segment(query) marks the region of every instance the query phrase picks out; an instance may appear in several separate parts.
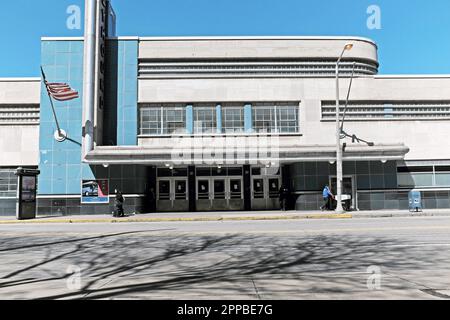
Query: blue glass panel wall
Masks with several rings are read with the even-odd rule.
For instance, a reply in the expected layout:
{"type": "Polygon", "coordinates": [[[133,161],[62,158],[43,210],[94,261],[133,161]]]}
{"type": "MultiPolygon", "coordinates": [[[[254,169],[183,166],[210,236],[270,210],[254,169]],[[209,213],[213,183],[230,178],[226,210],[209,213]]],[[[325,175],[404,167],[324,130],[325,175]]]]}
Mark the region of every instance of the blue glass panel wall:
{"type": "Polygon", "coordinates": [[[222,132],[222,107],[219,103],[216,107],[216,117],[217,129],[217,133],[221,134],[222,132]]]}
{"type": "Polygon", "coordinates": [[[138,40],[118,40],[117,47],[118,47],[117,64],[118,69],[117,74],[117,145],[122,146],[133,145],[137,145],[138,125],[138,104],[137,106],[138,97],[138,40]]]}
{"type": "Polygon", "coordinates": [[[38,194],[46,195],[80,194],[81,185],[81,179],[94,178],[90,167],[81,163],[82,113],[83,78],[83,41],[43,41],[41,45],[41,62],[48,82],[66,82],[80,94],[80,98],[66,102],[60,102],[54,101],[55,110],[61,127],[68,135],[69,139],[63,142],[57,142],[54,138],[56,126],[47,92],[43,82],[41,86],[40,143],[40,171],[38,194]]]}
{"type": "Polygon", "coordinates": [[[188,134],[193,134],[194,132],[194,126],[193,121],[194,123],[193,116],[193,106],[191,105],[187,105],[186,108],[186,130],[188,134]]]}
{"type": "MultiPolygon", "coordinates": [[[[115,167],[106,169],[101,166],[90,166],[81,162],[82,124],[83,70],[83,41],[79,40],[60,41],[54,40],[42,41],[41,48],[41,62],[48,82],[65,82],[80,93],[79,99],[66,102],[58,102],[53,100],[60,127],[67,132],[69,139],[61,143],[54,140],[54,134],[57,129],[53,115],[50,102],[45,86],[41,84],[40,156],[40,171],[38,194],[43,195],[81,195],[81,180],[85,179],[106,178],[110,179],[110,189],[121,188],[124,192],[135,193],[143,192],[145,185],[145,167],[137,166],[120,166],[120,171],[115,167]],[[122,173],[117,176],[117,171],[122,173]]],[[[117,50],[116,59],[107,62],[111,71],[108,75],[114,75],[113,79],[106,79],[107,84],[115,83],[108,95],[113,95],[116,99],[107,98],[107,107],[115,108],[114,118],[116,126],[109,126],[112,121],[110,113],[105,112],[104,123],[107,131],[117,136],[117,145],[136,145],[138,129],[137,82],[137,71],[138,41],[117,40],[117,50]]]]}
{"type": "Polygon", "coordinates": [[[252,133],[253,129],[253,125],[252,110],[252,105],[250,104],[246,104],[244,107],[244,129],[246,133],[252,133]]]}

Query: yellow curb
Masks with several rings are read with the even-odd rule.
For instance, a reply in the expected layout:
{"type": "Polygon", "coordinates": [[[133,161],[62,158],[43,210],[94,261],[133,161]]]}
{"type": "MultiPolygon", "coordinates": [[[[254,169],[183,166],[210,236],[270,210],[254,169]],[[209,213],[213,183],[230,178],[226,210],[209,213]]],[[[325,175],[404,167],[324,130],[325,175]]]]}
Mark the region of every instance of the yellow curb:
{"type": "Polygon", "coordinates": [[[208,217],[186,218],[141,218],[119,219],[55,219],[33,220],[20,220],[0,221],[0,224],[47,224],[70,223],[119,223],[160,222],[196,222],[219,221],[243,221],[247,220],[251,221],[262,220],[287,220],[310,219],[350,219],[354,217],[350,214],[318,214],[316,215],[301,215],[285,216],[281,215],[277,216],[239,216],[235,217],[231,216],[227,217],[208,217]]]}

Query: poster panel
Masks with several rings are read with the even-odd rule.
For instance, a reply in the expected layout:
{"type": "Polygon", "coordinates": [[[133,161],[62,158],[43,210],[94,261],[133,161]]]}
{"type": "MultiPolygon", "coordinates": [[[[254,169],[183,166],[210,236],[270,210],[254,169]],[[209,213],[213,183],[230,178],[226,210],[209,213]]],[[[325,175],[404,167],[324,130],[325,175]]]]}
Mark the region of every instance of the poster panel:
{"type": "Polygon", "coordinates": [[[22,201],[27,202],[34,202],[36,199],[36,176],[23,176],[22,179],[22,191],[21,189],[22,195],[22,201]]]}
{"type": "Polygon", "coordinates": [[[82,185],[81,204],[109,204],[109,181],[105,179],[101,180],[82,180],[82,185]]]}

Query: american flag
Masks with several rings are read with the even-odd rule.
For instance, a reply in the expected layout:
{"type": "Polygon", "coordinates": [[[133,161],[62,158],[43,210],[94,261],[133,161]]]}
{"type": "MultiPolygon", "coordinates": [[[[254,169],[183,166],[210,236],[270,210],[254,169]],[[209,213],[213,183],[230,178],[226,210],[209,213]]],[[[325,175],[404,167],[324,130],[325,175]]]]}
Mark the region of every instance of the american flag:
{"type": "Polygon", "coordinates": [[[46,81],[45,80],[45,84],[49,95],[58,101],[67,101],[75,99],[79,97],[79,93],[73,89],[66,83],[50,83],[46,81]]]}

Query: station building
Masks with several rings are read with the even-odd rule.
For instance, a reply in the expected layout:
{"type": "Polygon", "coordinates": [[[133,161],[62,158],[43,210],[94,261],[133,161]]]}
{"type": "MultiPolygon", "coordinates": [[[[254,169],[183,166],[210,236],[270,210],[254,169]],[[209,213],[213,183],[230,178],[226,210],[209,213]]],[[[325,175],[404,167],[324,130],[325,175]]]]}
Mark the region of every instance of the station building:
{"type": "Polygon", "coordinates": [[[353,71],[354,75],[345,120],[345,131],[375,144],[371,145],[345,140],[343,193],[351,195],[353,210],[408,209],[408,191],[414,189],[422,191],[424,208],[450,208],[450,75],[379,75],[378,46],[369,39],[352,37],[113,37],[106,40],[101,103],[96,109],[84,95],[89,85],[86,66],[89,53],[84,46],[85,38],[41,38],[41,64],[49,82],[66,82],[80,93],[80,98],[66,102],[55,102],[56,117],[67,138],[61,142],[55,139],[56,124],[45,86],[40,78],[0,79],[0,215],[14,215],[17,185],[14,170],[18,167],[39,168],[38,213],[56,215],[112,213],[114,204],[114,190],[121,190],[126,197],[125,210],[131,212],[262,210],[278,208],[278,190],[283,183],[292,193],[290,208],[300,210],[318,210],[322,203],[322,189],[326,183],[336,190],[335,104],[336,94],[335,66],[338,57],[348,42],[355,46],[345,54],[340,66],[341,113],[353,71]],[[90,201],[86,183],[101,180],[107,201],[90,201]],[[93,148],[84,149],[89,124],[86,120],[90,111],[94,116],[92,123],[93,148]]]}

